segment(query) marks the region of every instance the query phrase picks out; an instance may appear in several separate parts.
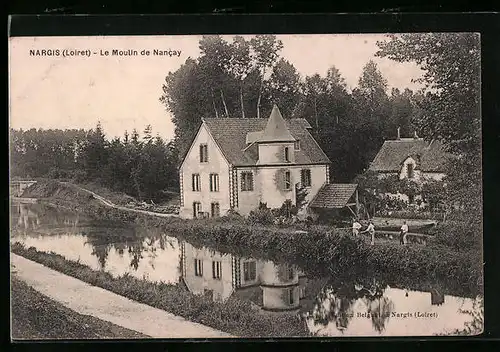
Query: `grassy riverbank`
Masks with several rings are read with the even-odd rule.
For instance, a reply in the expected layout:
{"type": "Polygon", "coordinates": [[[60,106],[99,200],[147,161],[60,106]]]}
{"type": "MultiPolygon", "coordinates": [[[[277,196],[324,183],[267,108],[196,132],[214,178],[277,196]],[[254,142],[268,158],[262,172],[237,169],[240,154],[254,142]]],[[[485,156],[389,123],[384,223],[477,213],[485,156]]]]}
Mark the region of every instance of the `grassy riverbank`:
{"type": "Polygon", "coordinates": [[[270,315],[257,313],[250,302],[231,297],[225,303],[215,302],[206,297],[195,295],[180,285],[156,283],[126,275],[119,277],[114,277],[106,272],[94,270],[77,262],[68,260],[58,254],[41,252],[33,248],[26,248],[20,244],[14,243],[11,248],[12,252],[39,263],[65,274],[131,299],[169,312],[194,322],[200,323],[236,336],[247,337],[278,337],[307,336],[308,334],[302,321],[296,316],[270,315]]]}
{"type": "Polygon", "coordinates": [[[50,186],[39,185],[37,192],[28,195],[48,199],[52,202],[103,220],[115,220],[157,228],[186,240],[195,246],[207,246],[222,252],[230,252],[237,255],[268,259],[278,262],[290,262],[298,265],[310,276],[321,276],[372,277],[385,281],[394,286],[425,290],[433,286],[433,282],[439,282],[443,291],[448,294],[473,297],[482,292],[482,271],[481,234],[464,226],[440,227],[433,238],[425,245],[413,244],[409,246],[401,246],[395,241],[377,241],[376,246],[370,246],[365,238],[352,238],[347,230],[315,225],[310,226],[302,225],[291,227],[268,226],[251,224],[239,217],[227,217],[199,220],[185,220],[177,218],[160,218],[116,209],[104,206],[96,200],[88,197],[70,185],[63,185],[53,182],[50,186]],[[307,233],[296,233],[298,229],[307,231],[307,233]]]}
{"type": "Polygon", "coordinates": [[[14,340],[39,339],[126,339],[149,338],[148,336],[142,334],[90,316],[77,313],[57,302],[45,296],[18,279],[14,275],[11,280],[12,318],[12,328],[11,335],[14,340]]]}

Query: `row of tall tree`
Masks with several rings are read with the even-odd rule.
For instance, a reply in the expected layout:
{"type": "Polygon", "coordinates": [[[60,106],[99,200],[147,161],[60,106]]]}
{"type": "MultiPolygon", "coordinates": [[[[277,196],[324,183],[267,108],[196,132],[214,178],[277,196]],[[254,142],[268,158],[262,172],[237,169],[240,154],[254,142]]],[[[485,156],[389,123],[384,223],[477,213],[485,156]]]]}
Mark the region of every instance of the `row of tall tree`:
{"type": "Polygon", "coordinates": [[[129,135],[126,131],[123,138],[106,139],[99,123],[95,129],[87,130],[11,130],[10,137],[11,169],[11,177],[34,178],[43,177],[72,179],[81,182],[96,182],[118,191],[143,199],[159,199],[165,190],[178,188],[177,164],[177,155],[172,145],[158,136],[153,136],[151,126],[147,126],[142,136],[135,130],[129,135]]]}
{"type": "Polygon", "coordinates": [[[447,182],[451,194],[470,208],[469,213],[479,214],[482,208],[481,189],[480,40],[475,33],[414,33],[389,36],[378,44],[378,56],[401,62],[414,62],[425,72],[419,80],[426,90],[418,91],[392,89],[389,93],[387,82],[372,60],[366,64],[355,88],[349,89],[338,69],[332,66],[324,77],[318,74],[302,77],[293,65],[280,56],[284,44],[273,35],[263,35],[250,38],[237,36],[228,41],[219,36],[203,36],[199,43],[201,55],[195,59],[190,58],[177,70],[167,75],[160,100],[171,114],[175,125],[175,139],[168,143],[158,137],[153,137],[149,126],[141,139],[137,132],[107,141],[99,124],[94,130],[45,130],[11,131],[11,175],[24,177],[63,176],[68,173],[89,180],[96,180],[114,189],[140,197],[151,197],[163,189],[177,186],[177,167],[203,118],[266,118],[275,102],[285,118],[306,118],[313,128],[312,133],[333,163],[331,173],[335,182],[348,182],[365,170],[385,139],[396,138],[398,126],[402,136],[411,136],[416,128],[420,137],[441,140],[449,151],[459,156],[449,168],[447,182]]]}
{"type": "Polygon", "coordinates": [[[427,92],[421,102],[421,113],[413,120],[421,136],[429,140],[436,139],[443,142],[448,151],[458,156],[448,167],[446,182],[448,195],[452,200],[462,205],[469,220],[480,226],[482,217],[482,180],[481,135],[480,82],[480,70],[481,54],[479,33],[438,33],[414,34],[389,35],[388,40],[377,43],[380,49],[376,55],[400,62],[412,62],[420,66],[425,74],[418,80],[426,86],[427,92]]]}
{"type": "Polygon", "coordinates": [[[386,138],[396,138],[398,126],[403,136],[413,134],[411,120],[420,113],[418,103],[424,97],[407,89],[401,92],[397,89],[388,92],[387,82],[373,61],[368,62],[364,68],[357,87],[350,91],[338,69],[332,66],[324,78],[318,74],[302,77],[293,65],[279,55],[284,44],[273,35],[260,35],[250,38],[235,36],[229,42],[218,36],[203,36],[199,43],[201,54],[197,59],[188,59],[177,71],[169,73],[163,86],[163,94],[160,99],[171,114],[176,127],[175,142],[181,156],[185,152],[198,128],[202,118],[266,118],[270,112],[273,104],[277,104],[285,118],[306,118],[313,127],[312,132],[323,149],[333,162],[332,175],[337,181],[349,181],[366,167],[386,138]]]}
{"type": "Polygon", "coordinates": [[[355,89],[350,90],[338,69],[332,66],[324,77],[316,75],[301,77],[293,65],[279,55],[284,44],[274,35],[256,36],[252,38],[237,36],[228,41],[219,36],[204,36],[199,43],[201,54],[197,59],[188,59],[178,70],[167,75],[160,100],[171,114],[176,127],[175,136],[176,148],[182,156],[192,139],[202,118],[264,118],[268,116],[273,103],[277,104],[285,118],[306,118],[313,127],[313,133],[322,148],[333,162],[331,173],[336,182],[350,181],[366,169],[385,139],[396,138],[398,126],[402,136],[412,136],[416,130],[421,138],[441,140],[450,152],[459,156],[449,168],[447,182],[450,195],[465,204],[476,214],[481,213],[481,127],[480,104],[480,37],[473,33],[416,33],[392,35],[377,43],[379,49],[376,56],[400,62],[416,63],[424,74],[417,80],[424,88],[417,92],[393,89],[389,93],[387,82],[373,61],[366,63],[355,89]]]}

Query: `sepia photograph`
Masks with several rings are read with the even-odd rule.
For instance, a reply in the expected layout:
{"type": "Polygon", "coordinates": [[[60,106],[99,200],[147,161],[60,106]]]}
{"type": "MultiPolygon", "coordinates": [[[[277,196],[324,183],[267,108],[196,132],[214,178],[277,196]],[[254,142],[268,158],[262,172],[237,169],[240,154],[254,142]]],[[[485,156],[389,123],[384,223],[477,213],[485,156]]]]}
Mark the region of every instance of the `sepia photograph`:
{"type": "Polygon", "coordinates": [[[428,33],[193,35],[9,37],[9,129],[11,340],[24,340],[309,338],[472,336],[484,333],[482,156],[481,117],[481,34],[470,32],[428,33]]]}

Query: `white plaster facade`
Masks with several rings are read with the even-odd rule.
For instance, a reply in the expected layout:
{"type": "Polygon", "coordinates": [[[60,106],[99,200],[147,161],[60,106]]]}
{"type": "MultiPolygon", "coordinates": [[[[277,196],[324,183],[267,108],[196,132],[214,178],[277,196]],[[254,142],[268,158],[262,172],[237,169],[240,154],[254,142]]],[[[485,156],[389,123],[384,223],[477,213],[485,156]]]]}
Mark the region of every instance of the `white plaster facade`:
{"type": "MultiPolygon", "coordinates": [[[[181,196],[180,217],[185,218],[192,218],[196,215],[206,217],[212,216],[212,204],[217,202],[219,211],[218,216],[224,216],[231,209],[245,216],[258,207],[261,202],[272,208],[279,208],[287,200],[291,200],[294,205],[296,201],[296,186],[301,186],[301,170],[307,170],[310,175],[310,185],[307,185],[307,193],[306,201],[311,201],[323,185],[329,182],[329,161],[312,137],[308,136],[308,144],[301,147],[310,146],[316,153],[320,152],[319,162],[307,164],[296,162],[296,153],[303,153],[299,147],[296,151],[295,141],[278,109],[274,108],[263,132],[247,131],[247,144],[242,146],[232,146],[233,156],[235,147],[239,152],[253,146],[256,154],[255,164],[249,165],[242,165],[231,163],[211,133],[206,121],[203,122],[180,167],[180,186],[181,196]],[[242,179],[245,173],[251,173],[253,187],[243,189],[242,179]],[[218,186],[216,192],[210,189],[210,174],[218,174],[218,186]],[[207,159],[202,161],[200,147],[202,145],[206,146],[207,154],[207,159]],[[193,175],[199,175],[199,187],[193,187],[193,175]],[[249,144],[248,140],[255,140],[249,144]]],[[[230,119],[242,125],[249,121],[238,121],[230,119]]],[[[302,134],[309,133],[303,129],[302,134]]],[[[307,156],[301,155],[303,160],[307,156]]],[[[227,137],[224,143],[228,144],[227,137]]]]}
{"type": "Polygon", "coordinates": [[[201,212],[211,213],[211,204],[215,202],[219,203],[220,215],[226,214],[230,207],[229,199],[230,185],[230,166],[204,124],[202,124],[196,137],[190,148],[180,169],[181,191],[181,201],[180,216],[184,218],[193,218],[193,202],[201,202],[201,212]],[[217,192],[210,191],[210,173],[218,174],[219,183],[217,192]],[[208,156],[208,162],[200,162],[200,151],[199,147],[204,144],[207,144],[208,156]],[[200,191],[194,191],[192,185],[192,179],[194,174],[200,174],[200,191]]]}

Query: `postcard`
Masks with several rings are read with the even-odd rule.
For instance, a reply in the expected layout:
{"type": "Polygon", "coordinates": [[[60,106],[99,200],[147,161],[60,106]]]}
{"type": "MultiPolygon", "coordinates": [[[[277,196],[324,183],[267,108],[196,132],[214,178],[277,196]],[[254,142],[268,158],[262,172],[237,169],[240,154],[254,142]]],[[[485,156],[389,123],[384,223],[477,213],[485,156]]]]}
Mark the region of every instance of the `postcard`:
{"type": "Polygon", "coordinates": [[[9,37],[9,88],[10,164],[11,328],[13,340],[80,339],[212,338],[219,339],[290,337],[369,337],[478,335],[484,331],[483,287],[480,52],[481,39],[479,33],[439,33],[186,35],[42,37],[9,37]]]}

